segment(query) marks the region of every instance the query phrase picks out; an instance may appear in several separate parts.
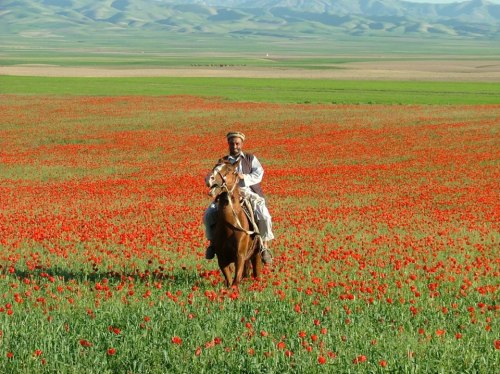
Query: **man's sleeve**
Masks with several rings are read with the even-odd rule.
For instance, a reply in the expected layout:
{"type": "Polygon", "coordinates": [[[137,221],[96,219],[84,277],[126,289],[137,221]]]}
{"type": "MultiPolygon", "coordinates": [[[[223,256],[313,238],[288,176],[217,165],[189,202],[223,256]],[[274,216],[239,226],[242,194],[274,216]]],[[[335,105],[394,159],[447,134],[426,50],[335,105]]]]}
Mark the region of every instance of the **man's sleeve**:
{"type": "Polygon", "coordinates": [[[261,164],[258,160],[254,155],[251,167],[251,171],[249,174],[245,174],[244,177],[243,182],[245,187],[248,187],[257,184],[261,182],[264,174],[264,170],[261,164]]]}

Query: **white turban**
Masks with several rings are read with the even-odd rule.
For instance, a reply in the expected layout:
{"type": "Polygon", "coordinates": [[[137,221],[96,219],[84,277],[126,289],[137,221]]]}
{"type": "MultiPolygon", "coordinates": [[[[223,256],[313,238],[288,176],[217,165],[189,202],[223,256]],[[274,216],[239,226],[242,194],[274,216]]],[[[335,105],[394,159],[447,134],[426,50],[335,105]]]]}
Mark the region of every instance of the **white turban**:
{"type": "Polygon", "coordinates": [[[238,137],[242,139],[243,142],[245,139],[245,135],[243,133],[239,132],[229,132],[226,136],[228,140],[234,137],[238,137]]]}

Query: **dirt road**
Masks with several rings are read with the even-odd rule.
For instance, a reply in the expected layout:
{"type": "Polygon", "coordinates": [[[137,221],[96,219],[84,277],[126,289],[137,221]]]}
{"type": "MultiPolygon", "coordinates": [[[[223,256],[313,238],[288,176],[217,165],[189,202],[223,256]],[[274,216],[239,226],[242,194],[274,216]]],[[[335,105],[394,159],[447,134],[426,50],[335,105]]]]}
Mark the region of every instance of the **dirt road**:
{"type": "Polygon", "coordinates": [[[323,70],[291,69],[265,68],[246,67],[154,68],[141,69],[137,68],[117,69],[110,68],[68,67],[49,65],[30,65],[0,66],[0,75],[66,77],[206,77],[277,78],[296,78],[352,80],[410,80],[500,82],[500,61],[483,60],[453,61],[441,61],[400,61],[360,62],[335,65],[323,70]]]}

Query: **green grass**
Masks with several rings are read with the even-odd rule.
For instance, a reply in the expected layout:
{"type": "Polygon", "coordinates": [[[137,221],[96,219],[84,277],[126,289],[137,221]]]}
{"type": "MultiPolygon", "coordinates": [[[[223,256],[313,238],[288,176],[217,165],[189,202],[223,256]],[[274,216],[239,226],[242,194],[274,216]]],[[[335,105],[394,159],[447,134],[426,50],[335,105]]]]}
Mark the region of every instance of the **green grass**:
{"type": "Polygon", "coordinates": [[[0,65],[7,66],[41,64],[71,67],[153,68],[167,68],[171,67],[180,68],[221,66],[281,68],[291,69],[296,68],[313,70],[318,69],[337,69],[342,68],[343,64],[356,62],[407,61],[417,62],[421,60],[432,61],[442,61],[446,63],[452,58],[462,61],[475,60],[479,59],[493,63],[498,62],[498,55],[472,55],[464,54],[459,57],[435,54],[427,55],[412,55],[405,53],[396,54],[384,53],[383,59],[374,52],[363,55],[352,54],[347,51],[343,54],[327,53],[309,54],[277,53],[261,51],[250,52],[232,51],[213,53],[179,53],[174,50],[169,52],[160,52],[105,48],[101,51],[97,48],[74,51],[43,48],[26,47],[19,51],[15,51],[0,47],[0,65]]]}
{"type": "Polygon", "coordinates": [[[180,78],[176,77],[146,78],[68,78],[0,76],[0,94],[84,95],[107,96],[134,95],[195,95],[207,97],[220,97],[230,101],[270,102],[285,103],[334,103],[403,104],[500,104],[500,85],[495,83],[447,82],[381,81],[346,81],[299,79],[206,78],[180,78]]]}
{"type": "Polygon", "coordinates": [[[495,130],[500,106],[266,105],[229,104],[192,97],[106,97],[31,95],[2,95],[1,99],[0,230],[0,372],[5,373],[309,373],[492,373],[500,364],[498,344],[498,230],[493,214],[496,201],[495,164],[498,139],[495,130]],[[216,261],[205,261],[201,215],[210,201],[202,179],[225,149],[225,132],[236,127],[249,135],[247,150],[255,150],[266,167],[266,192],[275,225],[276,240],[271,243],[276,263],[265,271],[260,281],[244,281],[239,294],[224,290],[216,261]]]}
{"type": "Polygon", "coordinates": [[[231,33],[226,29],[217,29],[214,33],[189,31],[184,33],[175,31],[138,29],[133,27],[116,29],[105,27],[93,29],[83,26],[70,29],[64,34],[59,30],[53,30],[52,34],[43,32],[51,29],[50,25],[40,25],[35,29],[25,25],[7,27],[0,23],[0,32],[2,36],[1,52],[9,56],[24,56],[28,51],[44,52],[49,59],[55,55],[66,55],[70,56],[94,54],[99,55],[108,52],[116,53],[115,58],[127,53],[163,54],[167,56],[178,55],[195,57],[204,54],[233,54],[240,56],[255,54],[264,55],[268,53],[274,56],[302,56],[363,57],[370,56],[380,58],[380,56],[436,56],[483,58],[498,58],[498,38],[472,39],[448,35],[410,34],[399,33],[389,34],[385,32],[381,35],[348,35],[341,32],[333,34],[328,30],[322,34],[302,33],[297,30],[282,30],[278,33],[270,33],[266,35],[238,34],[231,33]]]}

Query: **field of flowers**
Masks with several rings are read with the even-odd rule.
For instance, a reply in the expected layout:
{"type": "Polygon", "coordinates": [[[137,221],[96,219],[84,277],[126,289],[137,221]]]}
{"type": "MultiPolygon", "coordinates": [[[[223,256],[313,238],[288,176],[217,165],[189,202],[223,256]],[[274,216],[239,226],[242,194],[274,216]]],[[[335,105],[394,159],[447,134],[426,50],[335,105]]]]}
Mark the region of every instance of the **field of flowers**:
{"type": "Polygon", "coordinates": [[[448,106],[320,105],[233,103],[187,96],[153,97],[120,97],[0,95],[0,366],[7,372],[115,373],[292,372],[472,372],[491,373],[500,366],[499,291],[499,213],[500,105],[448,106]],[[203,178],[218,158],[227,152],[224,134],[233,129],[247,134],[245,149],[256,154],[265,167],[264,187],[277,238],[271,245],[276,259],[259,280],[246,280],[238,290],[225,289],[216,261],[204,260],[205,243],[201,218],[209,200],[203,178]]]}

